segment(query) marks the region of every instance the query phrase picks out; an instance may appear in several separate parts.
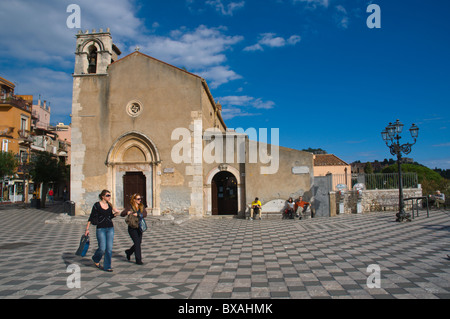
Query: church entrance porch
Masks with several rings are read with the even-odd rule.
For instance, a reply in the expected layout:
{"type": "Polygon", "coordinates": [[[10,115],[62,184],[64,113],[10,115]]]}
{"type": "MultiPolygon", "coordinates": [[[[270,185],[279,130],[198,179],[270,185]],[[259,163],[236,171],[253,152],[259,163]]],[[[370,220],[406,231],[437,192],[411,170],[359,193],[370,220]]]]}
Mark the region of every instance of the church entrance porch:
{"type": "Polygon", "coordinates": [[[154,215],[159,215],[160,209],[159,205],[160,188],[160,184],[157,173],[160,169],[160,157],[156,147],[152,141],[146,136],[137,132],[129,132],[119,137],[111,147],[107,157],[106,164],[108,168],[108,173],[115,207],[127,207],[130,203],[130,199],[133,194],[139,193],[142,197],[148,212],[154,215]]]}

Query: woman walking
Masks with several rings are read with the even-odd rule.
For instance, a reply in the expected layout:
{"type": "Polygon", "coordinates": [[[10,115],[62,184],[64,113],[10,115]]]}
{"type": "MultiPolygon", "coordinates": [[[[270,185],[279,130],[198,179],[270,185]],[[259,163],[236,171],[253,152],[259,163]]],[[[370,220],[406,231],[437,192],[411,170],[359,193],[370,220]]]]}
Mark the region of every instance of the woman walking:
{"type": "MultiPolygon", "coordinates": [[[[134,253],[135,255],[136,264],[143,265],[142,258],[141,246],[143,233],[138,224],[136,229],[129,224],[128,228],[128,232],[133,242],[131,248],[125,251],[127,259],[130,260],[131,255],[134,253]]],[[[147,212],[142,202],[142,198],[140,194],[133,194],[130,201],[130,206],[125,209],[121,214],[122,217],[129,216],[127,215],[133,214],[133,216],[137,217],[139,221],[147,216],[147,212]]]]}
{"type": "Polygon", "coordinates": [[[109,272],[113,271],[111,264],[113,242],[114,236],[114,226],[112,219],[117,216],[121,212],[112,207],[110,202],[111,194],[108,190],[103,190],[99,195],[100,201],[94,204],[86,228],[85,235],[89,235],[89,228],[91,224],[96,225],[96,235],[98,243],[98,248],[92,258],[97,268],[102,269],[100,265],[100,261],[104,255],[103,269],[109,272]]]}

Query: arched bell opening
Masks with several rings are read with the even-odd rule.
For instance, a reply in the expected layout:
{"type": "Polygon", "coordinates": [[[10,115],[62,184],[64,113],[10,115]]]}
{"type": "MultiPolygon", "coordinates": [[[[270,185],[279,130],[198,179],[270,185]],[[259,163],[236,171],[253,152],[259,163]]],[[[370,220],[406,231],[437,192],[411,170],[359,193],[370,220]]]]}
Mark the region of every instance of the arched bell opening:
{"type": "Polygon", "coordinates": [[[88,50],[88,73],[91,74],[95,74],[97,71],[97,48],[94,46],[96,45],[91,45],[88,50]]]}

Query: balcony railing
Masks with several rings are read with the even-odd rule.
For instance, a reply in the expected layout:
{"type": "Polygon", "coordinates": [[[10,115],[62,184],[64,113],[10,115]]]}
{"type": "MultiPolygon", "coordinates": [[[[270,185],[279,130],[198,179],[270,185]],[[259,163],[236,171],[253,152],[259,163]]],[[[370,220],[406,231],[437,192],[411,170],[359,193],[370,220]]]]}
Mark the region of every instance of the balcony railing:
{"type": "Polygon", "coordinates": [[[26,130],[20,130],[18,131],[20,142],[25,143],[33,143],[33,139],[30,133],[30,131],[26,130]]]}
{"type": "Polygon", "coordinates": [[[0,99],[0,104],[4,104],[14,106],[26,111],[31,112],[32,112],[32,107],[24,100],[20,98],[14,97],[16,96],[8,97],[2,96],[0,99]]]}

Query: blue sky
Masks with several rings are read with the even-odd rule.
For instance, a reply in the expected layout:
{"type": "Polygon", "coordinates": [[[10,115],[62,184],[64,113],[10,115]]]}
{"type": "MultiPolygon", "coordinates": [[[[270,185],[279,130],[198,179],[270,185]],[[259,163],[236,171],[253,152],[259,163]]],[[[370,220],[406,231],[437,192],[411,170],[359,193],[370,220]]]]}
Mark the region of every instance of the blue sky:
{"type": "Polygon", "coordinates": [[[376,0],[177,0],[154,1],[124,0],[47,0],[43,1],[21,0],[3,0],[0,4],[0,75],[17,84],[16,94],[32,94],[50,102],[52,109],[52,122],[70,122],[71,103],[76,29],[67,28],[66,21],[70,14],[66,10],[70,3],[81,7],[81,29],[111,28],[113,39],[125,56],[139,46],[141,52],[205,77],[213,95],[223,105],[223,115],[229,128],[279,128],[280,145],[296,149],[321,148],[340,157],[347,162],[381,160],[392,157],[379,134],[386,125],[398,119],[405,124],[404,142],[412,142],[407,130],[413,122],[420,127],[419,139],[409,156],[426,166],[450,169],[450,24],[448,17],[450,2],[445,0],[418,1],[376,0]],[[367,7],[373,3],[381,7],[381,29],[367,28],[367,7]]]}

